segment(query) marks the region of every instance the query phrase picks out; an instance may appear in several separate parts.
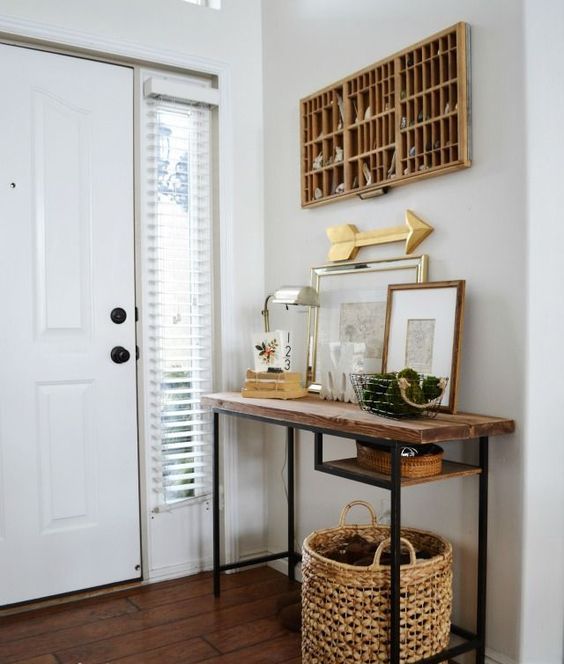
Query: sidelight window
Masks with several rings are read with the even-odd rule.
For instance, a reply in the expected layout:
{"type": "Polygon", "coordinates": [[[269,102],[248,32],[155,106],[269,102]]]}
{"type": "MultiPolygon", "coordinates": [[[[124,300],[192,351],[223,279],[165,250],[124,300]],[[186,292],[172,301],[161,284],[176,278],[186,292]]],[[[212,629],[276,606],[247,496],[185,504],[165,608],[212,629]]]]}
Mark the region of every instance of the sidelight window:
{"type": "Polygon", "coordinates": [[[145,277],[143,298],[145,386],[146,394],[146,430],[151,449],[151,481],[155,498],[153,510],[209,494],[211,428],[209,414],[200,404],[201,395],[212,389],[212,189],[211,144],[212,104],[196,98],[209,98],[215,91],[172,81],[150,78],[145,81],[144,117],[145,157],[143,252],[145,277]]]}

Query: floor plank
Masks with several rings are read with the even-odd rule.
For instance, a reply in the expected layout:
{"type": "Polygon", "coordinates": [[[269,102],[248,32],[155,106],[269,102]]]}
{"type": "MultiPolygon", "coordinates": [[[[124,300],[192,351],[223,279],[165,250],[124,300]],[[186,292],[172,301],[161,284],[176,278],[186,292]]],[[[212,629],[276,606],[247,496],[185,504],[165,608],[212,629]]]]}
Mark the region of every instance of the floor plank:
{"type": "Polygon", "coordinates": [[[56,658],[52,655],[42,655],[44,656],[35,657],[31,659],[20,660],[17,664],[58,664],[56,658]]]}
{"type": "Polygon", "coordinates": [[[285,634],[287,630],[282,626],[276,617],[271,617],[235,626],[235,627],[214,632],[205,635],[206,641],[213,645],[219,652],[224,654],[270,640],[285,634]]]}
{"type": "Polygon", "coordinates": [[[19,639],[27,638],[44,633],[56,631],[60,629],[86,624],[98,620],[119,616],[139,611],[136,606],[126,599],[121,599],[87,600],[79,606],[74,604],[35,611],[33,613],[12,615],[1,619],[0,626],[0,644],[19,639]]]}
{"type": "MultiPolygon", "coordinates": [[[[183,583],[177,581],[174,586],[161,587],[161,583],[150,586],[146,586],[133,594],[128,594],[128,599],[136,606],[141,609],[148,609],[167,604],[209,595],[212,587],[212,579],[207,575],[199,579],[199,574],[194,577],[189,577],[190,581],[183,583]]],[[[270,568],[262,566],[242,573],[223,575],[221,581],[222,592],[232,589],[272,580],[279,579],[280,575],[270,568]]]]}
{"type": "Polygon", "coordinates": [[[276,618],[277,603],[281,595],[300,586],[270,568],[262,567],[222,576],[222,592],[220,598],[213,597],[211,575],[206,573],[183,579],[135,587],[103,597],[93,597],[65,604],[31,609],[25,612],[0,617],[0,664],[192,664],[209,661],[218,664],[234,662],[286,662],[300,656],[299,635],[289,633],[280,626],[276,618]]]}
{"type": "Polygon", "coordinates": [[[129,655],[142,652],[203,635],[210,632],[228,628],[273,614],[276,606],[276,596],[212,612],[207,612],[182,620],[176,620],[145,629],[139,634],[128,633],[120,636],[79,645],[66,650],[56,650],[55,653],[61,664],[104,664],[108,661],[129,655]]]}
{"type": "Polygon", "coordinates": [[[110,664],[192,664],[205,661],[210,659],[218,654],[216,650],[208,643],[200,638],[196,638],[141,653],[137,653],[126,657],[112,660],[110,664]]]}
{"type": "Polygon", "coordinates": [[[255,645],[251,647],[238,650],[231,653],[218,656],[209,660],[210,664],[260,664],[280,662],[285,662],[294,657],[296,653],[300,651],[300,635],[290,632],[286,632],[285,634],[275,639],[255,645]]]}

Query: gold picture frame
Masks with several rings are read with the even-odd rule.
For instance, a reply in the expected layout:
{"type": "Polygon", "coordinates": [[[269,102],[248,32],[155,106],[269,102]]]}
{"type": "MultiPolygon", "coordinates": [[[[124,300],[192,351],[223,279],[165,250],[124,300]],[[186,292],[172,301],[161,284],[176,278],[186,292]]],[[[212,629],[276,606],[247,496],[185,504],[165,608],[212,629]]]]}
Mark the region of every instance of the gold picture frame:
{"type": "Polygon", "coordinates": [[[342,338],[343,323],[341,319],[342,314],[354,315],[354,307],[365,307],[369,304],[377,308],[378,326],[372,325],[372,319],[367,320],[363,326],[351,325],[355,333],[365,328],[370,339],[366,371],[381,371],[378,354],[383,352],[386,307],[389,284],[405,281],[405,283],[423,283],[427,281],[429,259],[427,255],[413,256],[323,265],[311,268],[311,285],[319,292],[320,308],[310,309],[308,323],[306,362],[306,386],[309,392],[320,393],[321,387],[317,376],[318,342],[337,341],[353,341],[358,339],[352,338],[342,338]]]}

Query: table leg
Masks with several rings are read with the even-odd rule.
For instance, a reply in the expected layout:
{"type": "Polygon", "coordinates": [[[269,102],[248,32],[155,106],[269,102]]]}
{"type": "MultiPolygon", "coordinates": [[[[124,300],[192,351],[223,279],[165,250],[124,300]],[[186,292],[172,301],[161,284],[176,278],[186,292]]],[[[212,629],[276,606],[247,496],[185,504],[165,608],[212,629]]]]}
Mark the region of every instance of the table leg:
{"type": "Polygon", "coordinates": [[[323,434],[319,432],[314,432],[314,466],[317,471],[323,463],[323,434]]]}
{"type": "Polygon", "coordinates": [[[478,588],[477,599],[477,635],[482,643],[476,652],[476,663],[482,664],[485,660],[486,618],[486,596],[487,574],[487,549],[488,505],[488,446],[489,440],[487,436],[479,438],[479,463],[481,470],[479,478],[479,512],[478,535],[478,571],[477,584],[478,588]]]}
{"type": "Polygon", "coordinates": [[[396,444],[391,449],[391,564],[391,592],[390,599],[391,603],[390,664],[399,664],[400,660],[400,557],[401,553],[400,542],[401,514],[401,491],[400,446],[396,444]]]}
{"type": "Polygon", "coordinates": [[[213,476],[212,480],[213,484],[213,546],[213,591],[215,596],[219,598],[220,592],[220,513],[219,476],[219,414],[214,411],[213,416],[213,476]]]}
{"type": "Polygon", "coordinates": [[[288,516],[287,520],[288,524],[288,533],[287,531],[288,541],[287,547],[288,555],[288,576],[290,580],[295,581],[295,557],[294,553],[295,529],[294,495],[295,491],[294,478],[294,429],[291,427],[287,427],[287,489],[288,493],[287,500],[288,516]]]}

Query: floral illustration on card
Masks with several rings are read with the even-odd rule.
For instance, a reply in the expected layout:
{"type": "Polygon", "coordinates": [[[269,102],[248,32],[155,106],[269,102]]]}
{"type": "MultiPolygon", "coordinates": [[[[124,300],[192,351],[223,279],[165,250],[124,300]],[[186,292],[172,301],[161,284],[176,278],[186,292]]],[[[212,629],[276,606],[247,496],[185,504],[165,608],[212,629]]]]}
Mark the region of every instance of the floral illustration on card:
{"type": "Polygon", "coordinates": [[[275,338],[270,340],[263,340],[260,344],[256,344],[255,347],[258,352],[258,355],[262,360],[265,365],[270,365],[274,362],[278,348],[278,340],[275,338]]]}

